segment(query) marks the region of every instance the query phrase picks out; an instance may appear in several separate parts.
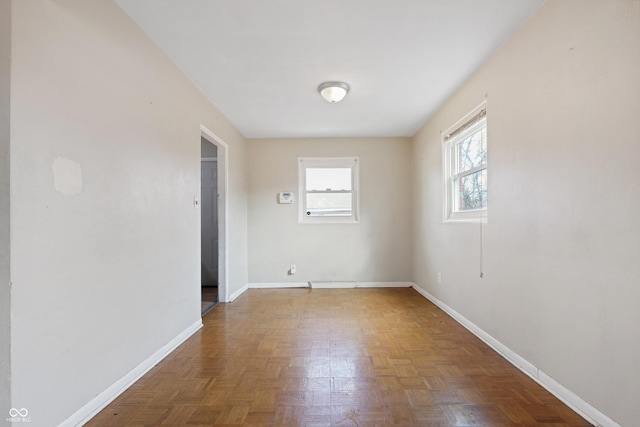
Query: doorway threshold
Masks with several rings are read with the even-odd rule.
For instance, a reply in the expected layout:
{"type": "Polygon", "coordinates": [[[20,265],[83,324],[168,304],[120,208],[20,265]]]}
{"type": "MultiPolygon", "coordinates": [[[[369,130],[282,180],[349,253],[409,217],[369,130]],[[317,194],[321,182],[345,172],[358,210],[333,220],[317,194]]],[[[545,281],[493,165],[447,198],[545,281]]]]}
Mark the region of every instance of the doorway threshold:
{"type": "Polygon", "coordinates": [[[220,302],[204,302],[203,300],[202,304],[201,313],[201,317],[203,317],[216,307],[219,303],[220,302]]]}

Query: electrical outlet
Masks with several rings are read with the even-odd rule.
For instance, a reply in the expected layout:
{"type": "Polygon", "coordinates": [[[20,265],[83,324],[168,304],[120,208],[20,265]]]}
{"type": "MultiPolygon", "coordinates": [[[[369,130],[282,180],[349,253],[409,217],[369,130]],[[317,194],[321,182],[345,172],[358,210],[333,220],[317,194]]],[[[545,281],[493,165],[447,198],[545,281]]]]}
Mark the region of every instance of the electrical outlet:
{"type": "Polygon", "coordinates": [[[290,267],[289,271],[289,275],[294,275],[296,272],[296,266],[295,264],[291,264],[290,267]]]}
{"type": "Polygon", "coordinates": [[[440,283],[438,284],[442,283],[442,276],[440,272],[438,272],[437,275],[437,283],[440,283]]]}

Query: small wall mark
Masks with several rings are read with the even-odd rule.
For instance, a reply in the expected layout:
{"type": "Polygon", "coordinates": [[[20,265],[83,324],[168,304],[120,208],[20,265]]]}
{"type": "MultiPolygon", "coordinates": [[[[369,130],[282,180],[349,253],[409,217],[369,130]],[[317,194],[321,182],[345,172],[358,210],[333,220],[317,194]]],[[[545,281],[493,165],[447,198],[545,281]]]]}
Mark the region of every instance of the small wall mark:
{"type": "Polygon", "coordinates": [[[82,169],[79,163],[62,157],[56,157],[52,165],[55,190],[64,195],[77,195],[81,193],[83,184],[82,175],[82,169]]]}

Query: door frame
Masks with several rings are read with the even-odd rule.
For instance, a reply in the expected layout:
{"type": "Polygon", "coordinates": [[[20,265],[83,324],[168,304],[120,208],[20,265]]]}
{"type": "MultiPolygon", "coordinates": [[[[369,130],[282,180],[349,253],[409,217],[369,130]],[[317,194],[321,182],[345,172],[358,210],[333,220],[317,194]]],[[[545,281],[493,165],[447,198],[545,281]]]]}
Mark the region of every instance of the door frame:
{"type": "MultiPolygon", "coordinates": [[[[201,138],[203,138],[217,147],[218,185],[218,261],[218,299],[220,303],[225,303],[229,301],[228,289],[229,277],[229,260],[228,251],[229,231],[228,220],[229,216],[228,191],[228,145],[220,138],[201,124],[201,138]]],[[[201,222],[198,222],[199,235],[201,239],[202,233],[201,222]]],[[[199,182],[199,194],[201,194],[201,176],[199,182]]]]}

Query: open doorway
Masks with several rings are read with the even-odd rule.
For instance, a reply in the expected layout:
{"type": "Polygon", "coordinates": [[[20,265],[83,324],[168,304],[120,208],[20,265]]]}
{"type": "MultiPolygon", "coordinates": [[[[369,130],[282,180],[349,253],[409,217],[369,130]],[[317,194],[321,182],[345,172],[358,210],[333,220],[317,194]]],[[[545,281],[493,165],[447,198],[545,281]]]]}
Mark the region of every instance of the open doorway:
{"type": "Polygon", "coordinates": [[[201,144],[201,241],[201,315],[205,314],[216,306],[220,302],[226,302],[226,246],[226,144],[202,127],[201,144]]]}

